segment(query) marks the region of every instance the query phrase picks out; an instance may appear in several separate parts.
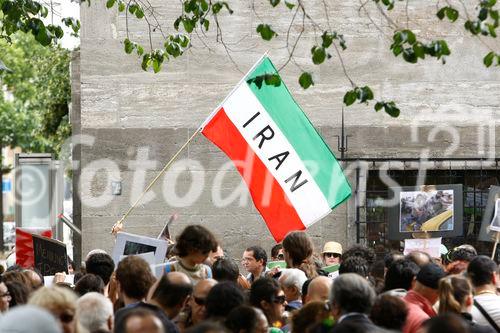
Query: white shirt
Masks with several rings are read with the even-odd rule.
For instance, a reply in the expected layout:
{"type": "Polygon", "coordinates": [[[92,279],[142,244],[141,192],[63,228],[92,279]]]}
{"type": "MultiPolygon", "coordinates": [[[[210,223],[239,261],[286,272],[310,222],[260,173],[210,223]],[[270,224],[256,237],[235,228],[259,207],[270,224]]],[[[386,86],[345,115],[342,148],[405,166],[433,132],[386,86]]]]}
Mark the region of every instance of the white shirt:
{"type": "MultiPolygon", "coordinates": [[[[483,308],[488,314],[495,322],[500,327],[500,296],[492,293],[485,293],[475,296],[474,298],[483,308]]],[[[482,325],[486,325],[491,326],[487,320],[474,305],[471,312],[473,318],[478,324],[482,325]]]]}

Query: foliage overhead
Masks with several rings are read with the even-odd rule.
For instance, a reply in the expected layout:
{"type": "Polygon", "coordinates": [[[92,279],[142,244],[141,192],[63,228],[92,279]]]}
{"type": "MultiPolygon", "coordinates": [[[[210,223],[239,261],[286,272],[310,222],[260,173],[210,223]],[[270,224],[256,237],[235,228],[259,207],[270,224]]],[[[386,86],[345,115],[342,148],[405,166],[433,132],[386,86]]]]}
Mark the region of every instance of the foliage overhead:
{"type": "Polygon", "coordinates": [[[71,133],[69,122],[69,105],[71,98],[69,74],[70,52],[59,47],[44,47],[29,34],[16,34],[11,36],[10,41],[0,40],[0,56],[12,72],[1,74],[0,80],[6,93],[0,94],[0,136],[2,146],[20,147],[27,152],[50,152],[58,156],[62,143],[71,133]]]}
{"type": "MultiPolygon", "coordinates": [[[[164,62],[182,55],[191,45],[191,39],[193,35],[206,37],[205,33],[214,26],[217,41],[222,43],[231,62],[230,48],[223,40],[222,28],[219,19],[221,15],[230,16],[234,12],[228,1],[198,0],[180,0],[181,13],[172,23],[166,22],[175,29],[175,34],[165,34],[154,7],[141,0],[107,0],[106,7],[110,9],[116,6],[119,13],[126,13],[127,27],[127,37],[124,41],[125,52],[129,54],[134,52],[142,58],[141,65],[144,70],[152,69],[156,73],[160,71],[164,62]],[[129,37],[128,24],[129,19],[141,19],[147,22],[149,34],[149,47],[140,44],[129,37]],[[154,48],[151,36],[153,32],[159,32],[165,41],[164,48],[154,48]]],[[[342,51],[348,47],[348,43],[342,34],[334,30],[328,16],[328,5],[326,1],[314,6],[323,6],[327,21],[326,26],[320,25],[307,10],[304,0],[267,0],[273,15],[279,15],[279,10],[291,11],[293,16],[286,37],[286,47],[290,57],[280,69],[291,63],[299,67],[301,71],[298,81],[302,88],[307,89],[314,85],[314,72],[302,69],[294,60],[294,52],[306,28],[312,28],[317,36],[310,52],[311,62],[315,65],[322,65],[332,58],[337,58],[351,87],[345,93],[343,101],[346,106],[353,105],[356,101],[367,104],[376,98],[369,86],[356,84],[349,74],[342,57],[342,51]],[[290,31],[294,24],[302,27],[293,40],[290,31]]],[[[441,38],[431,39],[418,35],[410,26],[411,16],[406,7],[407,23],[405,27],[399,26],[390,16],[392,11],[398,6],[404,6],[406,2],[402,0],[366,0],[360,2],[360,11],[371,3],[382,15],[386,20],[387,25],[393,32],[389,49],[395,57],[412,64],[431,58],[439,60],[444,64],[452,52],[446,40],[441,38]]],[[[463,17],[463,27],[467,33],[478,38],[496,38],[499,24],[499,13],[496,0],[478,0],[474,13],[469,13],[464,3],[460,0],[442,2],[436,1],[436,21],[445,20],[455,25],[463,17]],[[462,9],[458,9],[458,4],[462,4],[462,9]]],[[[271,22],[266,22],[260,18],[254,8],[253,0],[248,1],[258,21],[255,33],[265,41],[269,41],[279,36],[271,22]]],[[[384,110],[391,117],[398,117],[401,112],[394,101],[377,100],[374,105],[374,111],[384,110]]],[[[490,49],[482,60],[486,67],[500,67],[500,50],[490,49]]],[[[265,74],[260,77],[253,78],[252,82],[260,87],[264,84],[279,85],[279,75],[274,78],[272,74],[265,74]]],[[[371,22],[381,30],[371,18],[371,22]]]]}

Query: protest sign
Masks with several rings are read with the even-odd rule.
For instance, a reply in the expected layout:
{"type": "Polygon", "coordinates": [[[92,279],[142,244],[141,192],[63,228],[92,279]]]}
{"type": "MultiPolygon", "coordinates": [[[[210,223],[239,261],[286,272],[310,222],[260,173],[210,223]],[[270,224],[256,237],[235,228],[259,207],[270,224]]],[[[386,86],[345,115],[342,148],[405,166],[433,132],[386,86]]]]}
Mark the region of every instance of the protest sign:
{"type": "Polygon", "coordinates": [[[24,268],[30,268],[34,267],[33,240],[32,235],[34,234],[41,235],[47,237],[51,237],[52,233],[50,229],[40,228],[28,228],[30,227],[22,228],[17,227],[16,230],[16,238],[15,242],[16,256],[16,264],[24,268]]]}
{"type": "Polygon", "coordinates": [[[272,262],[268,262],[266,266],[267,266],[268,269],[272,269],[276,267],[282,268],[286,268],[286,262],[284,261],[270,261],[272,262]]]}
{"type": "Polygon", "coordinates": [[[53,239],[37,235],[33,235],[33,246],[35,267],[40,271],[43,276],[55,275],[56,273],[63,272],[68,273],[68,261],[66,245],[63,243],[53,239]]]}
{"type": "Polygon", "coordinates": [[[154,253],[154,263],[158,264],[164,261],[168,245],[167,241],[159,239],[122,232],[117,233],[116,243],[113,252],[113,259],[116,265],[117,265],[123,256],[144,254],[150,252],[154,253]]]}
{"type": "Polygon", "coordinates": [[[412,252],[419,251],[427,253],[433,258],[440,258],[440,248],[442,239],[440,236],[439,238],[417,239],[405,239],[404,256],[412,252]]]}

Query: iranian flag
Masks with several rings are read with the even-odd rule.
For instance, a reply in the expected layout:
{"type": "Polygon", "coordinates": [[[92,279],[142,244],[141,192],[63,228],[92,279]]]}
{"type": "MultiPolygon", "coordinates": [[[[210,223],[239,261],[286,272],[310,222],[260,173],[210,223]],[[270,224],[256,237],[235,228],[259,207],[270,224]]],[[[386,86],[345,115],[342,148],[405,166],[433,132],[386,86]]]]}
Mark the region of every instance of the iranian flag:
{"type": "Polygon", "coordinates": [[[250,71],[223,102],[202,125],[202,133],[223,151],[234,163],[249,188],[254,204],[261,214],[274,238],[279,243],[289,231],[305,229],[329,214],[331,210],[348,198],[351,194],[351,189],[334,155],[291,95],[288,89],[279,77],[276,69],[268,58],[264,57],[250,71]],[[262,82],[268,79],[268,84],[262,82]]]}

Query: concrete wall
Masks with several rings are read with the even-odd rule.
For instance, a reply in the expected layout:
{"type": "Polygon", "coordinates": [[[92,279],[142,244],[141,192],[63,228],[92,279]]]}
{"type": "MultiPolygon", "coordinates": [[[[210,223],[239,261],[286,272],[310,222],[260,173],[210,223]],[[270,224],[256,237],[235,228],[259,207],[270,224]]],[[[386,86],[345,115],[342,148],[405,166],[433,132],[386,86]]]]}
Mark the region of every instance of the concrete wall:
{"type": "MultiPolygon", "coordinates": [[[[105,10],[105,1],[92,1],[91,6],[81,5],[81,133],[93,136],[96,140],[92,146],[83,146],[81,153],[82,167],[87,169],[81,179],[83,243],[83,253],[97,247],[109,250],[114,246],[109,230],[128,208],[139,191],[132,192],[134,169],[129,162],[136,159],[140,151],[155,163],[149,163],[146,179],[151,180],[169,159],[241,78],[242,74],[228,58],[223,47],[216,43],[214,32],[210,32],[205,40],[210,49],[206,48],[197,37],[193,37],[193,48],[182,57],[165,64],[164,70],[158,74],[142,72],[137,57],[124,54],[122,42],[126,35],[125,16],[113,10],[105,10]],[[110,194],[110,180],[122,180],[123,195],[100,200],[93,207],[84,204],[86,200],[110,194]],[[109,177],[94,161],[108,159],[116,163],[119,171],[109,177]]],[[[383,113],[375,113],[372,106],[356,105],[345,110],[345,120],[349,137],[348,157],[418,157],[425,148],[431,157],[459,156],[466,157],[485,156],[499,146],[496,122],[500,114],[500,81],[498,70],[483,68],[482,58],[488,51],[484,44],[462,32],[463,23],[437,23],[435,3],[409,1],[409,11],[412,15],[409,25],[425,40],[446,38],[453,52],[445,66],[432,58],[415,65],[408,64],[390,54],[391,33],[380,12],[371,4],[366,7],[368,14],[355,2],[330,1],[329,13],[333,29],[345,35],[348,48],[342,55],[349,74],[356,83],[372,87],[378,99],[395,100],[403,113],[396,120],[383,113]]],[[[137,208],[125,222],[126,231],[155,236],[171,213],[177,212],[180,216],[171,229],[175,235],[189,223],[201,223],[213,230],[233,256],[238,257],[246,246],[257,243],[270,249],[273,241],[262,220],[250,201],[242,208],[236,202],[220,209],[212,204],[212,188],[216,174],[229,159],[203,137],[199,135],[179,158],[197,160],[201,165],[189,165],[190,173],[180,173],[175,184],[176,192],[183,195],[190,188],[192,178],[204,174],[205,183],[199,200],[189,207],[175,208],[164,200],[161,191],[163,180],[152,190],[156,198],[137,208]]],[[[300,71],[291,63],[282,72],[282,76],[295,97],[332,149],[336,151],[341,118],[342,96],[350,88],[336,55],[322,66],[314,66],[310,59],[310,49],[314,42],[314,33],[309,24],[297,49],[296,60],[306,70],[314,71],[315,86],[304,92],[296,81],[300,71]]],[[[263,42],[254,32],[259,22],[247,1],[236,1],[232,4],[235,14],[221,17],[224,40],[239,52],[232,53],[232,58],[243,73],[267,50],[278,69],[286,60],[285,38],[292,13],[285,8],[273,9],[263,1],[255,1],[256,11],[263,21],[272,23],[279,35],[275,41],[263,42]]],[[[347,246],[355,240],[354,215],[354,200],[350,200],[308,231],[318,246],[327,240],[335,239],[347,246]]],[[[161,22],[172,22],[179,12],[178,1],[156,1],[152,3],[161,14],[161,22]]],[[[218,188],[227,196],[242,181],[232,166],[218,188]]],[[[129,26],[131,40],[147,43],[146,27],[143,21],[131,20],[129,26]]],[[[319,24],[326,24],[322,1],[307,1],[307,8],[319,24]]],[[[397,3],[397,7],[391,14],[396,24],[405,27],[404,3],[397,3]]],[[[292,37],[299,31],[301,25],[293,24],[292,37]]],[[[498,45],[498,40],[486,40],[491,45],[498,45]]],[[[155,35],[153,42],[157,46],[161,40],[155,35]]]]}

